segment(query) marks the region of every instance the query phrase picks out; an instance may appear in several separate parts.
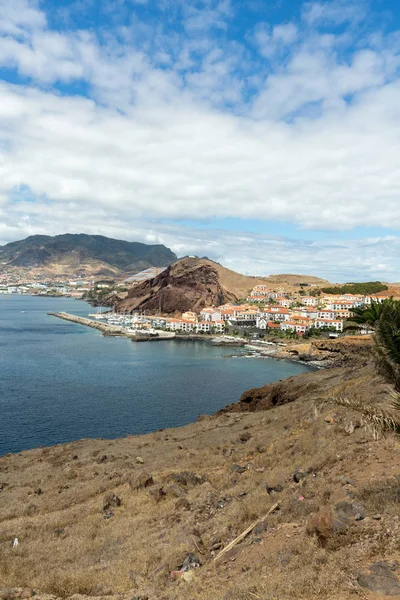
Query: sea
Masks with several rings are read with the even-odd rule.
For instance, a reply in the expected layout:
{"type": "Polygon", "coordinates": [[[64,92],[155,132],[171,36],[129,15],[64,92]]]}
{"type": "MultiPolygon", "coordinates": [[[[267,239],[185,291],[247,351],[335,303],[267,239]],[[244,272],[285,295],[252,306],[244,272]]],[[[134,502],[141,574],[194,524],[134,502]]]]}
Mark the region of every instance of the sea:
{"type": "Polygon", "coordinates": [[[216,347],[205,341],[169,341],[136,343],[126,338],[104,337],[99,331],[49,316],[48,312],[64,311],[85,317],[93,309],[86,303],[75,299],[9,295],[0,295],[0,455],[87,438],[113,438],[184,425],[194,421],[202,414],[212,414],[230,403],[237,401],[244,390],[313,369],[305,365],[271,359],[245,357],[244,349],[216,347]]]}

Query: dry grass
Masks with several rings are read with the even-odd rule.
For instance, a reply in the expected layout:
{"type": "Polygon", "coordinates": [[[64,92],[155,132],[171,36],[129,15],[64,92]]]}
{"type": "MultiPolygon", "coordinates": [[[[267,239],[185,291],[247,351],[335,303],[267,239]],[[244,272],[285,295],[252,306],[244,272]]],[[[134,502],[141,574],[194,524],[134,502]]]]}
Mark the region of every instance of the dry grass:
{"type": "Polygon", "coordinates": [[[359,495],[360,499],[370,511],[372,513],[380,513],[383,507],[386,514],[398,515],[400,507],[400,481],[399,476],[391,479],[385,479],[371,482],[361,489],[359,495]]]}
{"type": "Polygon", "coordinates": [[[0,582],[7,587],[31,587],[64,598],[75,593],[96,596],[119,593],[146,594],[150,600],[244,600],[256,598],[286,600],[343,600],[361,596],[354,583],[354,570],[386,556],[388,547],[394,558],[399,551],[395,543],[385,548],[385,531],[392,526],[385,515],[394,517],[397,509],[395,477],[398,473],[399,446],[393,435],[377,441],[360,427],[348,433],[346,425],[353,415],[346,407],[335,407],[335,421],[330,421],[331,407],[325,406],[314,412],[314,399],[310,397],[267,413],[231,414],[203,420],[187,427],[113,441],[90,440],[0,458],[0,482],[7,483],[0,495],[0,582]],[[339,489],[346,488],[348,479],[353,481],[351,489],[366,506],[368,512],[381,512],[382,521],[361,522],[335,545],[322,548],[304,532],[310,515],[339,489]],[[167,497],[157,503],[147,490],[132,492],[127,481],[143,471],[152,473],[156,486],[168,485],[168,475],[186,470],[199,473],[208,480],[201,485],[189,486],[186,495],[192,509],[176,508],[176,498],[167,497]],[[211,547],[217,538],[223,548],[278,501],[281,509],[268,517],[264,532],[252,533],[215,566],[211,547]],[[188,552],[194,552],[203,562],[192,583],[171,581],[170,572],[178,567],[188,552]],[[108,493],[115,493],[123,501],[110,519],[104,519],[103,502],[108,493]],[[234,463],[249,467],[242,475],[231,471],[234,463]],[[282,491],[267,493],[266,486],[282,483],[282,491]],[[237,443],[244,430],[252,434],[248,443],[237,443]],[[373,487],[377,472],[387,484],[373,487]],[[297,484],[292,478],[297,470],[305,476],[297,484]],[[135,464],[137,455],[143,456],[144,466],[135,464]],[[18,537],[20,545],[12,549],[13,537],[18,537]]]}
{"type": "MultiPolygon", "coordinates": [[[[391,432],[400,433],[400,411],[393,402],[387,407],[375,404],[375,405],[367,403],[364,398],[355,396],[333,395],[322,402],[349,409],[361,415],[363,426],[371,429],[375,437],[386,432],[391,432]]],[[[394,397],[396,402],[399,403],[399,395],[388,394],[389,397],[394,397]]]]}

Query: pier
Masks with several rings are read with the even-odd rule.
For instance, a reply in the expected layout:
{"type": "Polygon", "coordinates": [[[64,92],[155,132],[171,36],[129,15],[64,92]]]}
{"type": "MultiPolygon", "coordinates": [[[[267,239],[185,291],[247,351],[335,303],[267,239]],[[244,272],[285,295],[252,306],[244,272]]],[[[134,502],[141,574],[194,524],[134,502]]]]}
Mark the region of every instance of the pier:
{"type": "Polygon", "coordinates": [[[128,331],[122,326],[111,325],[83,317],[64,312],[55,313],[51,311],[48,315],[74,323],[97,329],[107,336],[122,336],[127,337],[135,341],[156,341],[176,338],[174,332],[159,331],[156,335],[150,335],[144,331],[143,332],[138,330],[137,332],[128,331]]]}
{"type": "Polygon", "coordinates": [[[91,319],[79,316],[64,312],[56,313],[50,312],[48,316],[53,316],[70,322],[90,327],[98,330],[102,332],[106,335],[116,336],[119,335],[127,335],[122,327],[111,325],[95,321],[91,319]]]}

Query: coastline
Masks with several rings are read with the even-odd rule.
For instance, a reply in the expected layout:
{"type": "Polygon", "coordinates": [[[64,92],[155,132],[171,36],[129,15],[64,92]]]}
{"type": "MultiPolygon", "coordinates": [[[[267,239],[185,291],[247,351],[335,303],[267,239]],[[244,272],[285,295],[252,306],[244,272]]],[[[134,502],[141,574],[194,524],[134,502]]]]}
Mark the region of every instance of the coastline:
{"type": "Polygon", "coordinates": [[[281,342],[258,342],[253,340],[249,343],[248,339],[224,335],[185,334],[172,332],[157,331],[157,335],[151,335],[144,332],[132,332],[120,326],[106,324],[98,321],[64,312],[55,313],[50,311],[49,315],[66,321],[96,329],[102,332],[104,336],[111,336],[126,337],[135,342],[186,341],[200,341],[223,347],[239,347],[249,350],[249,358],[256,351],[260,358],[267,358],[303,364],[317,369],[328,368],[335,365],[335,361],[327,360],[326,356],[321,357],[319,352],[314,351],[312,341],[306,344],[293,340],[289,340],[285,343],[281,342]],[[302,353],[296,349],[300,346],[306,351],[302,353]]]}
{"type": "MultiPolygon", "coordinates": [[[[370,402],[371,392],[380,399],[387,385],[378,382],[372,365],[363,366],[366,347],[365,339],[324,340],[290,341],[286,346],[264,342],[243,343],[243,349],[230,351],[241,356],[247,353],[300,362],[306,353],[321,356],[347,361],[345,366],[291,376],[245,391],[237,401],[214,414],[204,415],[186,425],[160,428],[147,433],[106,438],[88,438],[20,451],[0,457],[2,530],[0,540],[5,577],[0,586],[0,598],[20,600],[91,600],[119,600],[173,598],[177,600],[226,598],[232,582],[260,598],[264,597],[266,576],[282,598],[292,598],[292,583],[286,587],[287,571],[282,574],[278,551],[295,558],[288,568],[295,581],[298,600],[351,600],[346,583],[354,571],[354,563],[348,560],[349,544],[353,553],[359,552],[358,535],[363,536],[364,559],[359,569],[387,558],[387,549],[376,544],[376,535],[384,537],[392,526],[395,506],[366,504],[364,490],[374,490],[383,463],[397,491],[397,456],[391,439],[376,440],[358,424],[350,410],[319,404],[337,392],[356,393],[370,402]],[[321,549],[309,532],[309,525],[324,505],[334,509],[341,496],[359,510],[360,502],[366,516],[362,520],[351,519],[327,548],[321,549]],[[329,587],[326,593],[325,568],[318,572],[322,551],[328,560],[329,587]],[[197,560],[184,579],[180,569],[188,556],[197,560]],[[318,573],[318,594],[311,596],[309,582],[318,573]],[[242,540],[241,535],[257,522],[257,529],[242,540]],[[216,557],[224,551],[216,573],[216,557]],[[232,553],[231,540],[239,540],[232,553]],[[278,508],[264,518],[268,511],[279,504],[278,508]]],[[[81,336],[103,347],[115,343],[92,335],[81,336]]],[[[133,345],[118,342],[123,354],[130,350],[141,355],[133,345]]],[[[198,387],[187,392],[191,403],[196,404],[198,387]]],[[[190,347],[182,344],[177,370],[190,347]]],[[[247,361],[237,361],[231,368],[236,372],[247,361]]],[[[157,347],[143,348],[144,354],[157,352],[157,347]]],[[[215,391],[219,395],[225,383],[221,379],[215,391]]],[[[73,322],[85,324],[85,318],[74,316],[73,322]]],[[[101,331],[101,324],[89,322],[101,331]]],[[[207,335],[199,338],[210,343],[207,335]]],[[[207,354],[207,348],[196,348],[207,354]]]]}
{"type": "MultiPolygon", "coordinates": [[[[93,326],[105,328],[85,319],[91,310],[85,302],[75,307],[75,301],[15,297],[1,314],[2,348],[2,374],[5,382],[4,389],[10,409],[4,415],[4,434],[0,442],[0,454],[79,439],[83,437],[117,437],[126,433],[138,434],[164,427],[179,426],[195,421],[201,413],[213,414],[240,396],[245,389],[306,371],[307,367],[291,363],[257,360],[224,360],[228,354],[243,356],[248,352],[243,348],[230,346],[229,350],[211,342],[210,336],[203,335],[201,340],[182,340],[178,343],[136,345],[130,337],[120,335],[120,330],[110,330],[103,338],[103,332],[78,323],[89,323],[93,326]],[[50,311],[72,313],[77,324],[47,316],[50,311]],[[21,437],[19,424],[22,420],[28,421],[21,437]],[[29,389],[25,404],[21,407],[19,401],[29,389]],[[53,426],[46,426],[53,418],[53,426]],[[120,407],[111,411],[110,406],[120,407]]],[[[109,325],[121,325],[111,321],[109,325]]]]}

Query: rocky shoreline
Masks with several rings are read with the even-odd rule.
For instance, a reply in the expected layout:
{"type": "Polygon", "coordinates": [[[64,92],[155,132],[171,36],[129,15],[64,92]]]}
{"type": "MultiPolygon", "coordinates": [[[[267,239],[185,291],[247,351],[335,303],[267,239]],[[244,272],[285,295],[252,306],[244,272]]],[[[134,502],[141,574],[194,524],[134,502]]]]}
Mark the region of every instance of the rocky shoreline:
{"type": "Polygon", "coordinates": [[[332,340],[328,339],[322,339],[302,341],[290,340],[283,345],[279,343],[267,347],[262,343],[252,342],[245,346],[253,351],[257,351],[260,355],[268,358],[288,360],[302,363],[314,366],[318,368],[328,368],[346,366],[356,363],[364,365],[370,360],[371,350],[371,338],[368,336],[350,336],[332,340]]]}
{"type": "Polygon", "coordinates": [[[349,365],[355,362],[366,364],[370,358],[371,348],[371,340],[369,336],[351,336],[334,339],[292,340],[279,341],[275,339],[271,341],[258,341],[224,335],[182,334],[171,332],[160,332],[156,335],[138,332],[134,333],[128,332],[122,327],[107,324],[90,319],[63,312],[58,313],[49,313],[49,315],[78,324],[97,329],[107,336],[118,336],[127,337],[136,342],[159,341],[200,341],[223,347],[239,347],[248,350],[247,356],[254,356],[256,352],[258,357],[302,363],[320,369],[349,365]]]}

